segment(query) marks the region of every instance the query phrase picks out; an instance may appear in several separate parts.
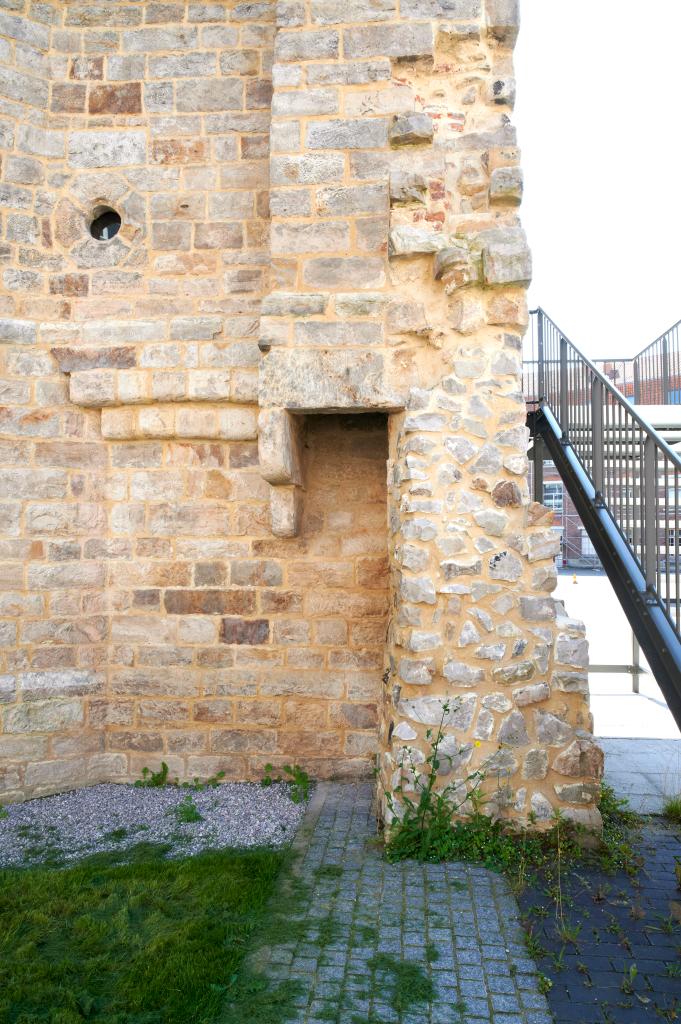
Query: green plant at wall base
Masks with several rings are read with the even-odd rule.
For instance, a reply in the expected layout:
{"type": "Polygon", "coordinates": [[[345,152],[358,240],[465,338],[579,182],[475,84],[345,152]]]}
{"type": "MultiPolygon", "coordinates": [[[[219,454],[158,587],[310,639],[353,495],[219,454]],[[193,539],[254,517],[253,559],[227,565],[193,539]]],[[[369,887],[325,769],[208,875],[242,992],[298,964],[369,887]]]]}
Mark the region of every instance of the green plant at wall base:
{"type": "Polygon", "coordinates": [[[306,802],[310,793],[312,782],[307,772],[298,765],[282,765],[283,775],[275,775],[273,765],[269,763],[264,766],[264,774],[260,785],[266,788],[276,783],[285,782],[290,785],[290,796],[292,801],[297,804],[306,802]]]}
{"type": "MultiPolygon", "coordinates": [[[[425,759],[422,770],[418,770],[409,748],[404,749],[401,773],[405,774],[405,759],[409,762],[406,770],[410,785],[401,782],[387,796],[388,806],[399,820],[392,831],[387,849],[388,859],[394,861],[410,858],[421,860],[436,860],[451,859],[445,851],[452,832],[452,819],[467,802],[475,809],[474,817],[478,817],[481,802],[479,787],[485,776],[480,770],[470,773],[464,780],[458,779],[440,789],[436,788],[440,772],[448,761],[450,771],[455,757],[442,752],[441,747],[445,738],[444,725],[453,707],[449,701],[444,701],[442,707],[441,719],[435,733],[431,728],[426,731],[426,739],[430,744],[430,753],[425,759]],[[473,783],[472,790],[468,790],[469,783],[473,783]],[[401,808],[398,815],[398,801],[401,808]]],[[[463,753],[463,748],[458,751],[458,757],[463,753]]]]}
{"type": "Polygon", "coordinates": [[[142,770],[142,778],[135,781],[134,786],[137,788],[159,788],[165,786],[168,782],[168,765],[162,761],[160,770],[155,772],[145,766],[142,770]]]}
{"type": "Polygon", "coordinates": [[[166,763],[162,761],[160,770],[155,772],[145,766],[142,770],[142,778],[135,781],[134,786],[138,788],[158,788],[170,785],[185,789],[200,791],[218,786],[225,777],[226,773],[221,771],[204,780],[196,777],[190,782],[186,781],[181,783],[178,777],[173,780],[169,780],[169,769],[166,763]]]}
{"type": "Polygon", "coordinates": [[[668,820],[676,824],[681,824],[681,794],[668,798],[663,805],[662,813],[668,820]]]}
{"type": "Polygon", "coordinates": [[[6,809],[6,808],[1,805],[0,806],[0,820],[6,819],[9,817],[9,813],[6,809]]]}

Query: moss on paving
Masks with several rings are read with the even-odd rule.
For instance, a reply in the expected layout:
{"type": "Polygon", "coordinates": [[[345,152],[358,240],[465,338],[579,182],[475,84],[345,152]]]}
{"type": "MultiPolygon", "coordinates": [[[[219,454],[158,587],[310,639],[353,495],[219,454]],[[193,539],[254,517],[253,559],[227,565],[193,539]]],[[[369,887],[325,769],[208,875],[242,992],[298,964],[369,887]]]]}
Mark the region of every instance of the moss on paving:
{"type": "Polygon", "coordinates": [[[252,939],[266,933],[266,908],[287,854],[271,850],[209,852],[186,859],[165,859],[166,849],[143,844],[123,855],[98,855],[69,868],[44,867],[0,870],[0,1022],[11,1024],[205,1024],[277,1024],[292,1017],[295,986],[288,983],[275,988],[243,966],[252,939]]]}

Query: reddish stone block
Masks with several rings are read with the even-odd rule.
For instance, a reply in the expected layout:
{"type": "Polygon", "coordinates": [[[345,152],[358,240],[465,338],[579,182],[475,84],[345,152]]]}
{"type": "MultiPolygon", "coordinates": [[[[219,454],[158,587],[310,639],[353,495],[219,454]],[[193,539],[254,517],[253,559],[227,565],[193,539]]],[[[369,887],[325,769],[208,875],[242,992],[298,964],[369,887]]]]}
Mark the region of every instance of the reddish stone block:
{"type": "Polygon", "coordinates": [[[255,592],[244,590],[169,590],[165,592],[164,601],[166,611],[171,614],[249,614],[255,610],[255,592]]]}
{"type": "Polygon", "coordinates": [[[152,142],[151,151],[151,162],[158,164],[192,164],[201,163],[207,159],[207,141],[199,139],[159,139],[152,142]]]}
{"type": "Polygon", "coordinates": [[[243,444],[234,444],[230,446],[229,457],[229,464],[231,469],[236,469],[257,466],[259,461],[258,456],[258,447],[256,443],[247,443],[243,444]]]}
{"type": "Polygon", "coordinates": [[[225,644],[252,645],[258,645],[269,642],[270,625],[269,620],[260,619],[250,620],[237,618],[226,618],[222,620],[220,631],[220,641],[225,644]]]}
{"type": "Polygon", "coordinates": [[[91,87],[88,107],[90,114],[133,114],[140,113],[142,109],[141,94],[141,84],[136,82],[117,85],[104,85],[91,87]]]}
{"type": "Polygon", "coordinates": [[[87,274],[68,273],[50,277],[49,282],[49,289],[51,294],[59,294],[72,297],[79,296],[87,296],[89,288],[89,279],[87,274]]]}
{"type": "MultiPolygon", "coordinates": [[[[51,352],[58,364],[61,371],[67,373],[76,371],[103,368],[127,369],[136,366],[135,349],[131,346],[87,349],[65,347],[53,348],[51,352]]],[[[66,277],[73,277],[81,275],[62,275],[66,277]]]]}

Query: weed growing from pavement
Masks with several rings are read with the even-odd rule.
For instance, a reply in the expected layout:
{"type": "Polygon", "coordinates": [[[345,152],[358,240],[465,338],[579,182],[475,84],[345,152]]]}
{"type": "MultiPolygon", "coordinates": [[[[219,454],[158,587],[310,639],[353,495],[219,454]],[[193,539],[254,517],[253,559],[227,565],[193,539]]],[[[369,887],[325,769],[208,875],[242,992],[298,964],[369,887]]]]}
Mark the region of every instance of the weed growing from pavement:
{"type": "Polygon", "coordinates": [[[427,1004],[435,998],[435,990],[433,981],[419,964],[401,960],[387,953],[378,953],[368,961],[368,966],[373,973],[375,985],[386,995],[392,1008],[398,1013],[402,1013],[420,1005],[427,1004]]]}
{"type": "Polygon", "coordinates": [[[663,806],[662,813],[667,819],[675,824],[681,824],[681,794],[667,798],[663,806]]]}
{"type": "MultiPolygon", "coordinates": [[[[504,874],[518,897],[530,886],[543,889],[549,906],[535,907],[523,917],[528,955],[537,961],[549,958],[553,971],[563,971],[568,948],[578,952],[583,923],[571,920],[574,903],[566,882],[569,875],[576,876],[581,865],[612,876],[623,871],[634,881],[643,863],[631,843],[642,821],[607,785],[602,786],[599,808],[603,824],[602,831],[597,837],[557,814],[547,830],[520,829],[486,814],[481,792],[484,773],[471,772],[464,787],[460,782],[452,783],[439,790],[435,787],[445,763],[441,748],[449,706],[445,705],[439,726],[427,735],[432,748],[423,765],[402,765],[402,780],[388,800],[393,811],[399,810],[384,848],[388,861],[415,859],[428,862],[463,861],[479,864],[504,874]],[[549,952],[535,935],[536,918],[545,917],[555,916],[554,935],[561,945],[557,951],[549,952]],[[470,808],[470,814],[462,820],[461,813],[470,808]]],[[[613,917],[611,926],[624,950],[631,951],[629,940],[620,923],[613,917]]],[[[547,995],[553,983],[544,974],[539,977],[540,990],[547,995]]],[[[594,901],[605,900],[609,888],[601,883],[600,891],[593,894],[594,901]]],[[[632,992],[637,974],[635,965],[627,976],[632,992]]],[[[659,930],[666,931],[671,923],[666,920],[657,924],[659,930]]],[[[681,862],[676,870],[681,887],[681,862]]],[[[582,919],[588,917],[588,911],[581,910],[582,919]]]]}
{"type": "Polygon", "coordinates": [[[315,875],[318,879],[329,878],[341,878],[344,872],[343,867],[340,865],[328,864],[330,865],[322,865],[315,870],[315,875]]]}

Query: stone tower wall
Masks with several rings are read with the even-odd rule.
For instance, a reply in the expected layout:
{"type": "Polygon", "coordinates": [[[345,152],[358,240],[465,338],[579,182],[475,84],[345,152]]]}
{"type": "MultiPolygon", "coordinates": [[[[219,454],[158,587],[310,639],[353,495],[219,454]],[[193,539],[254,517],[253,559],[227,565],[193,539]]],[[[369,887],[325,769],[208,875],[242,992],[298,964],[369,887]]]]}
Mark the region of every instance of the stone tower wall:
{"type": "Polygon", "coordinates": [[[181,778],[224,770],[230,778],[257,778],[264,762],[298,761],[319,776],[367,773],[379,738],[381,790],[392,791],[406,759],[418,765],[445,698],[454,701],[447,726],[452,778],[486,764],[488,793],[503,814],[549,816],[554,805],[593,821],[600,761],[589,735],[585,643],[578,623],[557,615],[552,598],[554,539],[542,509],[529,504],[520,357],[531,258],[516,214],[523,187],[511,119],[517,10],[515,0],[308,0],[304,2],[5,2],[0,4],[0,100],[3,285],[1,304],[3,539],[0,795],[12,799],[101,779],[127,779],[164,759],[181,778]],[[89,223],[102,206],[121,213],[122,231],[107,243],[90,238],[89,223]]]}

